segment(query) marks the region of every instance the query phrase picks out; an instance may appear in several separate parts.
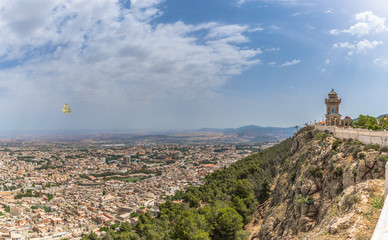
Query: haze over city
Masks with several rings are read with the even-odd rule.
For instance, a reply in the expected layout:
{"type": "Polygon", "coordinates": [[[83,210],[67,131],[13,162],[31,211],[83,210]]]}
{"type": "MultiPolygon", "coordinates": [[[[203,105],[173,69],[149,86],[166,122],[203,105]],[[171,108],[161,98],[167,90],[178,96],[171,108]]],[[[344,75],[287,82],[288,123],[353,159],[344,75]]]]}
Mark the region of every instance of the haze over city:
{"type": "Polygon", "coordinates": [[[360,113],[378,116],[387,104],[380,97],[386,95],[388,66],[386,18],[388,14],[388,3],[375,0],[368,1],[238,0],[187,1],[169,0],[96,1],[48,0],[20,1],[2,0],[0,4],[0,105],[1,112],[0,130],[81,129],[181,129],[211,127],[237,127],[249,124],[288,127],[314,120],[322,120],[325,107],[322,100],[333,87],[342,99],[341,113],[356,118],[360,113]],[[68,103],[73,111],[67,116],[60,111],[64,103],[68,103]]]}

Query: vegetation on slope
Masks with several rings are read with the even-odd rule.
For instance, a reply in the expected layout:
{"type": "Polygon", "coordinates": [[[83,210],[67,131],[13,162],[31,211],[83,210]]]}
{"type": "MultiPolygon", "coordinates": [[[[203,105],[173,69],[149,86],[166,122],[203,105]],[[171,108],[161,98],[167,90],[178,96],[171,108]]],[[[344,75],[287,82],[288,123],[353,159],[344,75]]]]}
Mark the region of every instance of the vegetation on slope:
{"type": "MultiPolygon", "coordinates": [[[[184,193],[180,192],[174,196],[174,200],[182,199],[184,203],[174,204],[170,199],[160,206],[160,212],[158,217],[154,218],[148,213],[141,215],[138,224],[133,227],[126,223],[112,228],[106,228],[106,233],[102,239],[169,239],[192,240],[221,239],[225,240],[246,239],[248,234],[243,231],[243,225],[249,222],[258,204],[264,202],[270,195],[270,187],[280,165],[284,164],[285,160],[289,155],[293,140],[288,139],[275,146],[241,160],[227,168],[216,171],[206,177],[205,184],[199,187],[189,186],[184,193]]],[[[100,239],[92,233],[83,237],[83,239],[95,240],[100,239]]]]}
{"type": "Polygon", "coordinates": [[[331,133],[318,131],[311,127],[307,127],[300,130],[294,137],[290,155],[282,166],[269,206],[259,232],[253,234],[253,239],[296,239],[300,238],[307,239],[369,239],[377,221],[383,188],[384,167],[388,159],[388,149],[374,144],[364,145],[354,139],[335,139],[331,133]]]}

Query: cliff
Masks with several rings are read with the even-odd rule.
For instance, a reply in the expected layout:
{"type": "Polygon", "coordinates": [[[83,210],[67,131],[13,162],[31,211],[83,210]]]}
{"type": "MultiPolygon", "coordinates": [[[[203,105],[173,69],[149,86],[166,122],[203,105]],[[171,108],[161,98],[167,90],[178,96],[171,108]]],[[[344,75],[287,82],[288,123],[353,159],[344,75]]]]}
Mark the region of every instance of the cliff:
{"type": "Polygon", "coordinates": [[[381,148],[377,145],[364,145],[351,139],[345,140],[336,139],[328,132],[322,132],[315,130],[311,127],[305,127],[292,137],[292,145],[289,156],[281,166],[273,186],[271,197],[260,207],[262,214],[257,214],[255,219],[247,226],[252,233],[249,239],[367,239],[371,237],[380,213],[383,199],[385,164],[388,160],[388,148],[381,148]]]}

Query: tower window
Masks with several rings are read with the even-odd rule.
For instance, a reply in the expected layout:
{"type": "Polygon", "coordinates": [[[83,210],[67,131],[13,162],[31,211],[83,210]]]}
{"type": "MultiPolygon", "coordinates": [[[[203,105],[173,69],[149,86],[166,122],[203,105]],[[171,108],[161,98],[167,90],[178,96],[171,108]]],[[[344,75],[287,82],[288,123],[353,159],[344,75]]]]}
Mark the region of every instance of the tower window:
{"type": "Polygon", "coordinates": [[[331,113],[335,113],[335,108],[333,108],[335,107],[331,108],[331,113]]]}

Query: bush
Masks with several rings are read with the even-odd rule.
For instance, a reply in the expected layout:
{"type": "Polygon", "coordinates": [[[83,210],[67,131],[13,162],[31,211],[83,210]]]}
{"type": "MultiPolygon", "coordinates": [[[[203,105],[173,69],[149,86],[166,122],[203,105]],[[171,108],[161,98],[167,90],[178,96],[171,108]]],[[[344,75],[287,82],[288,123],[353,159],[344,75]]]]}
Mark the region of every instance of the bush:
{"type": "Polygon", "coordinates": [[[325,132],[319,132],[316,134],[316,138],[319,140],[323,140],[327,137],[327,133],[325,132]]]}
{"type": "Polygon", "coordinates": [[[300,195],[298,195],[297,199],[297,203],[300,205],[306,204],[307,203],[307,199],[304,198],[300,195]]]}
{"type": "Polygon", "coordinates": [[[343,169],[341,167],[337,167],[336,169],[335,167],[334,173],[337,177],[341,177],[343,174],[343,169]]]}
{"type": "Polygon", "coordinates": [[[388,147],[382,147],[381,149],[380,147],[380,152],[388,152],[388,147]]]}
{"type": "Polygon", "coordinates": [[[348,153],[351,153],[354,159],[357,158],[358,153],[362,150],[361,149],[359,146],[354,147],[354,146],[348,149],[348,153]]]}
{"type": "Polygon", "coordinates": [[[366,154],[362,152],[358,154],[358,158],[360,159],[364,159],[366,155],[364,155],[366,154]]]}
{"type": "Polygon", "coordinates": [[[388,158],[382,155],[381,154],[378,158],[378,160],[382,161],[384,164],[384,165],[388,162],[388,158]]]}
{"type": "Polygon", "coordinates": [[[369,144],[365,146],[364,151],[368,151],[369,149],[373,149],[377,151],[381,148],[380,147],[378,144],[369,144]]]}
{"type": "Polygon", "coordinates": [[[354,204],[359,202],[360,200],[360,196],[356,194],[349,194],[344,197],[343,205],[345,209],[346,210],[351,208],[354,204]]]}
{"type": "Polygon", "coordinates": [[[354,144],[358,145],[361,145],[361,142],[357,140],[356,141],[355,139],[354,144]]]}
{"type": "Polygon", "coordinates": [[[377,195],[375,194],[370,200],[371,205],[375,208],[380,209],[383,207],[384,203],[384,196],[382,195],[377,195]]]}
{"type": "Polygon", "coordinates": [[[334,170],[334,164],[331,162],[330,162],[328,167],[328,171],[331,172],[334,170]]]}
{"type": "Polygon", "coordinates": [[[332,150],[336,150],[338,147],[342,142],[341,140],[335,140],[332,145],[332,150]]]}
{"type": "Polygon", "coordinates": [[[310,166],[308,170],[308,171],[312,176],[322,178],[323,174],[322,170],[320,168],[316,167],[310,166]]]}
{"type": "Polygon", "coordinates": [[[293,184],[296,178],[297,173],[296,170],[292,170],[292,172],[290,174],[290,180],[293,184]]]}
{"type": "Polygon", "coordinates": [[[313,196],[309,196],[307,199],[307,203],[309,204],[313,204],[314,202],[314,197],[313,196]]]}

